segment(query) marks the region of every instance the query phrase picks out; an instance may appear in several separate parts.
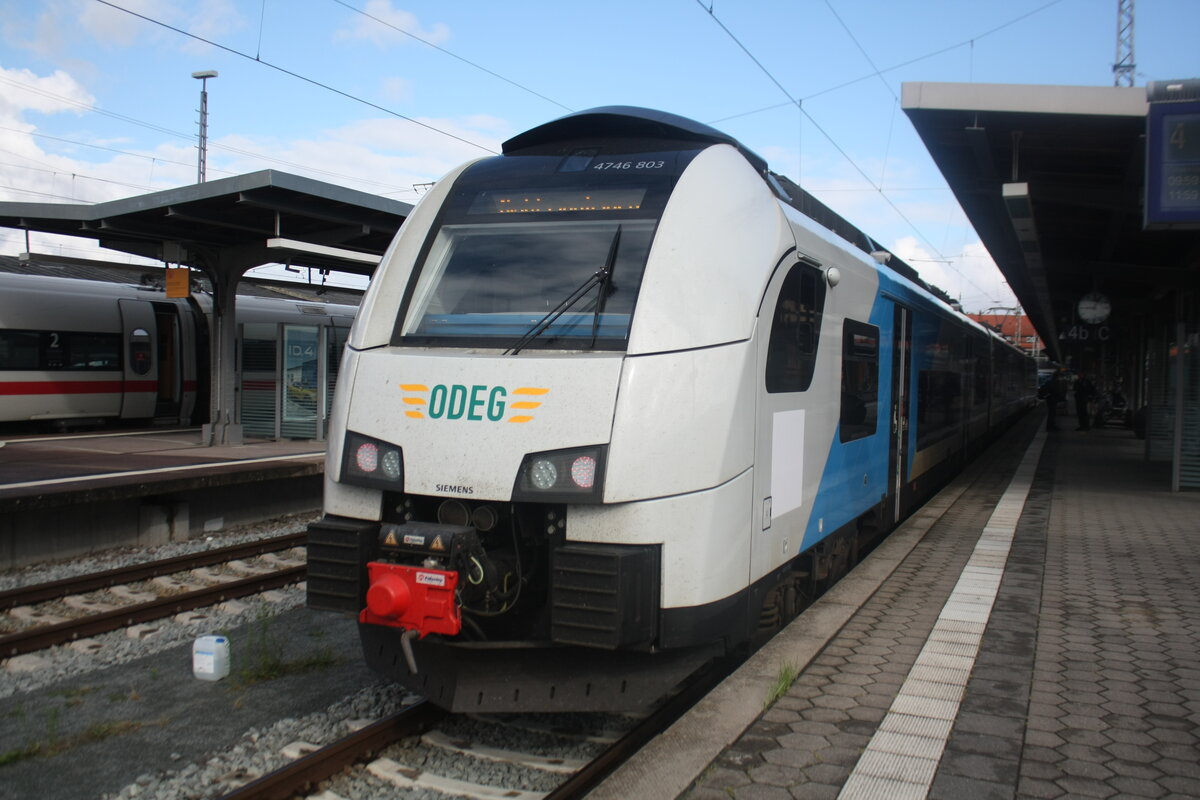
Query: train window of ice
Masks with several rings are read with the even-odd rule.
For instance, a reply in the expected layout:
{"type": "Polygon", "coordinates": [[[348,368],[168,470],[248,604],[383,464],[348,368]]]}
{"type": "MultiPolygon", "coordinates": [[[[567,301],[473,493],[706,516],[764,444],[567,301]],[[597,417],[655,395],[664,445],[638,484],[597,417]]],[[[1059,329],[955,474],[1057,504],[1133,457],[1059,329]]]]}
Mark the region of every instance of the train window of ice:
{"type": "Polygon", "coordinates": [[[118,336],[110,334],[96,333],[73,333],[69,335],[70,364],[72,369],[116,370],[121,369],[118,336]]]}
{"type": "Polygon", "coordinates": [[[783,281],[773,315],[768,350],[765,379],[767,391],[773,393],[806,391],[810,386],[815,366],[825,295],[825,284],[821,270],[804,262],[794,265],[783,281]]]}
{"type": "Polygon", "coordinates": [[[0,330],[0,370],[120,370],[120,336],[116,334],[83,332],[37,331],[0,330]]]}
{"type": "Polygon", "coordinates": [[[877,327],[846,318],[843,324],[843,340],[840,441],[845,442],[873,435],[877,429],[878,398],[879,331],[877,327]]]}
{"type": "Polygon", "coordinates": [[[152,359],[150,337],[149,332],[142,328],[138,328],[130,333],[129,350],[130,367],[137,375],[146,375],[152,370],[152,359]]]}
{"type": "Polygon", "coordinates": [[[31,331],[6,330],[0,332],[0,369],[9,370],[39,370],[39,333],[31,331]]]}
{"type": "Polygon", "coordinates": [[[594,322],[597,327],[597,346],[620,346],[625,341],[655,227],[654,220],[620,220],[518,221],[445,225],[440,229],[421,269],[402,335],[438,339],[449,337],[466,344],[467,340],[520,337],[556,308],[563,312],[533,346],[579,346],[563,339],[591,340],[594,322]],[[610,273],[606,281],[591,280],[602,269],[610,273]],[[564,306],[580,289],[585,289],[574,301],[564,306]]]}

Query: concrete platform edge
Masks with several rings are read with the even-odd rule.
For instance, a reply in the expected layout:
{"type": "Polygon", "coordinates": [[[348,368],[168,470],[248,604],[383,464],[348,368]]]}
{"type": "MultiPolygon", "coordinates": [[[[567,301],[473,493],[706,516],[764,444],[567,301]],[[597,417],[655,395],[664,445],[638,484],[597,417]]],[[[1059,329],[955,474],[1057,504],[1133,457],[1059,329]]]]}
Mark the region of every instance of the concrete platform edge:
{"type": "Polygon", "coordinates": [[[588,800],[623,800],[630,797],[674,798],[682,794],[727,747],[736,741],[764,710],[764,705],[782,667],[790,665],[802,670],[893,572],[978,475],[989,459],[985,456],[977,460],[887,537],[868,557],[678,721],[652,741],[587,795],[588,800]]]}

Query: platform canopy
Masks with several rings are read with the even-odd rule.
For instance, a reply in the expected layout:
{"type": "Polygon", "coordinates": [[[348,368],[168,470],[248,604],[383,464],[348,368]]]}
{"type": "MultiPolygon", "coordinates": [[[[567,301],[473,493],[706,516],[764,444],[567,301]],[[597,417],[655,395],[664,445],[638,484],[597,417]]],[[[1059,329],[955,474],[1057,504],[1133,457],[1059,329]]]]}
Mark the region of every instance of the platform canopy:
{"type": "Polygon", "coordinates": [[[244,272],[267,263],[281,263],[365,275],[372,274],[381,256],[412,209],[410,204],[287,173],[267,170],[164,191],[95,204],[0,203],[0,227],[96,239],[102,247],[202,270],[213,287],[214,333],[210,422],[204,429],[209,445],[241,442],[241,427],[237,420],[235,378],[236,327],[235,322],[236,287],[244,272]]]}
{"type": "Polygon", "coordinates": [[[1200,237],[1192,230],[1144,230],[1145,138],[1149,105],[1145,88],[929,83],[908,83],[903,85],[902,106],[967,216],[1056,360],[1064,360],[1061,339],[1077,322],[1077,304],[1087,294],[1098,291],[1112,300],[1112,323],[1127,335],[1141,319],[1161,313],[1164,298],[1197,285],[1200,237]]]}
{"type": "Polygon", "coordinates": [[[95,204],[0,202],[0,226],[95,239],[105,248],[202,269],[247,269],[268,263],[289,261],[298,265],[369,275],[412,208],[410,204],[279,171],[267,170],[169,190],[95,204]]]}

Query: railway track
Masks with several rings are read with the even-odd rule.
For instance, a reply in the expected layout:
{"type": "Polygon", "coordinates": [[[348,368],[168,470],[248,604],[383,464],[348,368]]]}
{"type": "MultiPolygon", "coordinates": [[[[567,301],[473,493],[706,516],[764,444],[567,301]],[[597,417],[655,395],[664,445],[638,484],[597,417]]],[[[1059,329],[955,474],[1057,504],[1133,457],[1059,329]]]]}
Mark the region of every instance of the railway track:
{"type": "Polygon", "coordinates": [[[276,567],[255,567],[246,565],[244,560],[304,546],[306,534],[297,533],[126,567],[0,592],[0,609],[13,617],[23,608],[31,611],[22,617],[25,628],[0,635],[0,659],[15,656],[234,599],[275,589],[304,580],[307,567],[294,561],[275,559],[276,567]],[[35,613],[35,605],[62,600],[83,615],[65,619],[56,615],[35,613]],[[248,574],[238,579],[210,571],[201,577],[194,572],[221,564],[236,564],[248,574]],[[113,591],[147,580],[159,582],[160,597],[146,591],[126,590],[118,594],[113,591]],[[104,600],[87,596],[107,589],[104,600]],[[188,579],[173,577],[188,572],[188,579]]]}
{"type": "Polygon", "coordinates": [[[344,796],[326,782],[350,768],[398,790],[425,790],[477,800],[574,800],[581,797],[691,707],[731,671],[735,664],[723,662],[691,680],[657,709],[642,718],[625,718],[616,729],[596,720],[611,720],[611,715],[571,715],[564,724],[538,724],[536,715],[451,715],[424,700],[320,749],[295,742],[291,753],[296,759],[278,770],[253,780],[223,795],[221,800],[284,800],[325,788],[316,798],[335,800],[344,796]],[[471,772],[503,775],[504,779],[483,783],[462,776],[471,772]],[[524,748],[509,749],[495,745],[515,737],[527,741],[524,748]],[[471,768],[470,762],[491,762],[492,769],[471,768]],[[577,757],[581,747],[594,751],[586,758],[577,757]],[[529,746],[530,739],[538,740],[537,746],[529,746]]]}

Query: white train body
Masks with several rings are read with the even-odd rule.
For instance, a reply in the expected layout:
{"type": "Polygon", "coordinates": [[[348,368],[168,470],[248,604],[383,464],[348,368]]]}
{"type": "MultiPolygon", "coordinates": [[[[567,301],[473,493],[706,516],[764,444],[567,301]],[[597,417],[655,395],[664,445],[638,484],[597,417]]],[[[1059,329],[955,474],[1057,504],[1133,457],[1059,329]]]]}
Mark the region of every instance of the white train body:
{"type": "MultiPolygon", "coordinates": [[[[199,293],[190,299],[168,299],[161,289],[125,284],[0,272],[0,424],[28,427],[39,424],[128,423],[191,424],[206,421],[212,298],[199,293]]],[[[347,328],[357,309],[351,306],[244,296],[237,300],[238,323],[289,323],[347,328]]]]}
{"type": "Polygon", "coordinates": [[[992,388],[1000,344],[924,290],[801,213],[759,159],[716,131],[669,115],[615,107],[569,116],[506,142],[504,155],[464,166],[439,182],[415,209],[379,267],[352,331],[335,402],[326,471],[325,518],[310,529],[309,605],[357,613],[369,663],[456,709],[616,708],[641,702],[659,687],[647,672],[667,683],[689,664],[768,634],[850,564],[860,543],[898,518],[981,437],[1029,400],[1023,388],[1001,403],[992,388]],[[422,581],[457,583],[455,599],[425,599],[422,581]],[[969,337],[977,345],[967,373],[963,355],[939,350],[969,337]],[[336,553],[350,549],[360,558],[360,571],[335,567],[336,553]],[[646,691],[611,688],[634,674],[645,677],[646,691]],[[949,379],[954,374],[959,400],[930,394],[949,379]],[[917,437],[917,414],[947,417],[917,437]],[[925,371],[912,366],[926,325],[925,371]],[[444,552],[429,545],[444,534],[444,552]]]}

